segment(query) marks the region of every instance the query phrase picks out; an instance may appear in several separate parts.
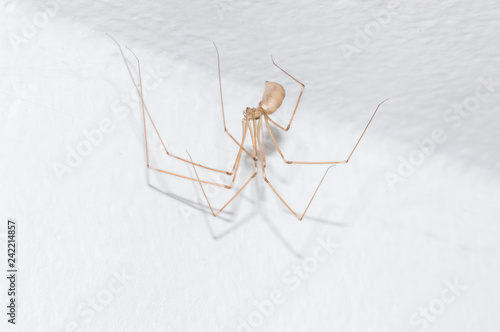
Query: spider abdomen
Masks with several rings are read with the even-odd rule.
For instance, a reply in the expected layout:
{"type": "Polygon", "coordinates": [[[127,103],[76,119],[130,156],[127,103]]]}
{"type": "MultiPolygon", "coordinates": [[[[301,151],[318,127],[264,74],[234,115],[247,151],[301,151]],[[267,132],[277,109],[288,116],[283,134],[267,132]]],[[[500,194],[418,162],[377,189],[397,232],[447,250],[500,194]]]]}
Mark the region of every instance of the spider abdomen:
{"type": "Polygon", "coordinates": [[[266,81],[265,84],[265,90],[262,99],[259,104],[259,108],[260,107],[265,110],[267,114],[271,114],[275,112],[281,105],[285,97],[285,91],[282,85],[274,82],[266,81]]]}

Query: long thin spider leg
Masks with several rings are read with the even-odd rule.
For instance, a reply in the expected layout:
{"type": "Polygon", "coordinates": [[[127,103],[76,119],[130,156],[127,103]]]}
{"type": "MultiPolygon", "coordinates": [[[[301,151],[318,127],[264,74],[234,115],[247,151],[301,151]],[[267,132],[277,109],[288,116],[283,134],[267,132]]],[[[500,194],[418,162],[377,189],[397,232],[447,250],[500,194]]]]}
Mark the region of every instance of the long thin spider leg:
{"type": "Polygon", "coordinates": [[[222,86],[221,81],[220,62],[220,58],[218,49],[214,41],[213,43],[216,50],[217,55],[218,71],[219,83],[221,102],[221,106],[223,118],[224,130],[231,138],[234,142],[239,145],[239,147],[245,151],[250,157],[255,158],[240,144],[238,142],[229,132],[227,129],[225,119],[225,115],[223,101],[222,86]]]}
{"type": "MultiPolygon", "coordinates": [[[[265,181],[270,187],[273,191],[283,203],[299,220],[303,219],[310,206],[318,191],[330,168],[334,167],[336,165],[333,165],[327,168],[324,174],[312,196],[307,205],[303,213],[299,216],[280,195],[271,183],[267,177],[265,170],[265,166],[263,161],[265,158],[265,154],[262,148],[262,143],[260,139],[260,135],[257,136],[257,140],[259,148],[261,166],[263,173],[263,177],[265,181]]],[[[260,118],[259,122],[263,121],[260,118]]]]}
{"type": "MultiPolygon", "coordinates": [[[[251,136],[253,150],[254,156],[256,158],[258,153],[257,150],[257,146],[255,138],[255,132],[250,125],[250,120],[248,120],[249,126],[249,132],[251,136]]],[[[253,159],[255,160],[257,159],[253,159]]]]}
{"type": "MultiPolygon", "coordinates": [[[[147,165],[149,165],[149,154],[148,150],[147,133],[146,129],[145,110],[144,103],[141,103],[142,107],[142,112],[144,129],[145,147],[146,157],[147,161],[147,165]]],[[[140,97],[143,98],[143,90],[142,79],[140,63],[138,59],[137,58],[138,66],[139,83],[140,91],[140,97]]],[[[130,51],[134,54],[134,53],[131,49],[127,47],[130,51]]],[[[135,81],[134,84],[135,86],[135,81]]]]}
{"type": "MultiPolygon", "coordinates": [[[[233,167],[234,173],[231,184],[229,186],[231,189],[234,185],[234,184],[238,171],[242,155],[242,150],[240,147],[237,157],[237,159],[234,166],[233,167]]],[[[244,118],[242,122],[242,127],[243,133],[242,138],[241,145],[243,145],[245,141],[247,129],[247,122],[244,118]]],[[[191,160],[192,161],[193,161],[188,151],[186,150],[191,160]]]]}
{"type": "MultiPolygon", "coordinates": [[[[262,125],[262,117],[261,117],[258,122],[258,126],[257,131],[258,132],[260,136],[261,141],[262,143],[264,139],[262,125]]],[[[261,158],[262,158],[263,166],[266,167],[266,163],[265,154],[264,145],[263,142],[261,146],[262,150],[262,153],[261,158]]]]}
{"type": "MultiPolygon", "coordinates": [[[[235,195],[234,195],[216,212],[214,212],[214,211],[206,193],[201,182],[200,183],[200,187],[207,202],[212,214],[215,217],[229,205],[242,191],[248,184],[257,175],[258,169],[257,165],[257,161],[254,160],[255,171],[239,190],[237,191],[235,195]]],[[[193,168],[197,178],[199,178],[197,172],[196,167],[193,162],[193,168]]],[[[188,154],[190,158],[191,158],[190,154],[186,151],[188,154]]],[[[249,127],[247,123],[245,127],[249,127]]],[[[249,130],[251,130],[250,127],[249,130]]]]}
{"type": "Polygon", "coordinates": [[[305,89],[305,85],[299,81],[294,77],[287,72],[278,65],[275,62],[272,56],[271,57],[272,61],[275,66],[288,76],[301,85],[301,91],[298,98],[297,102],[291,117],[289,123],[286,128],[283,127],[277,123],[272,119],[269,116],[269,120],[275,125],[279,128],[284,131],[288,131],[290,128],[296,112],[302,96],[304,89],[305,89]]]}
{"type": "MultiPolygon", "coordinates": [[[[230,187],[231,185],[231,188],[234,184],[235,180],[239,167],[242,155],[242,153],[243,149],[241,148],[240,147],[237,158],[237,162],[233,167],[234,174],[232,180],[230,187]]],[[[247,126],[247,121],[244,120],[246,119],[243,119],[242,124],[243,131],[241,143],[240,145],[243,146],[244,143],[246,138],[247,126]]]]}
{"type": "MultiPolygon", "coordinates": [[[[201,183],[205,183],[211,185],[222,187],[228,189],[232,189],[233,183],[229,186],[224,184],[197,179],[178,174],[153,167],[149,164],[149,160],[147,146],[147,137],[145,119],[144,112],[143,117],[145,133],[145,138],[147,161],[147,168],[163,173],[190,180],[201,183]]],[[[153,121],[151,117],[143,99],[142,85],[140,90],[135,81],[132,74],[124,55],[123,51],[121,47],[114,38],[108,35],[111,39],[112,38],[119,48],[128,71],[136,89],[142,101],[143,111],[145,110],[149,117],[168,155],[171,156],[166,149],[153,121]]],[[[139,60],[133,51],[129,49],[134,55],[138,63],[139,80],[140,84],[142,84],[142,80],[140,68],[140,64],[139,60]]],[[[238,159],[237,159],[233,168],[235,170],[236,165],[240,165],[238,159]]],[[[202,165],[196,164],[196,165],[210,170],[214,170],[202,165]]],[[[186,161],[188,163],[193,164],[192,161],[188,161],[181,158],[175,158],[186,161]]],[[[227,175],[230,172],[225,172],[227,175]]],[[[224,171],[219,171],[223,173],[224,171]]]]}
{"type": "MultiPolygon", "coordinates": [[[[147,167],[150,168],[147,144],[146,124],[145,119],[144,110],[145,110],[152,124],[155,131],[158,136],[163,147],[167,155],[176,159],[192,164],[192,162],[183,158],[174,155],[169,152],[164,143],[151,116],[143,98],[142,85],[142,79],[140,73],[140,62],[137,56],[131,49],[127,47],[134,56],[138,64],[139,77],[140,83],[140,91],[133,76],[122,49],[120,44],[111,36],[108,33],[108,35],[118,46],[122,56],[124,62],[126,66],[133,83],[140,97],[142,105],[143,111],[143,115],[144,129],[146,145],[147,167]]],[[[195,165],[204,168],[208,170],[217,172],[222,173],[228,175],[232,175],[235,170],[237,156],[234,162],[233,168],[231,172],[226,171],[217,169],[199,164],[195,165]]]]}
{"type": "Polygon", "coordinates": [[[289,161],[284,157],[283,153],[279,147],[273,135],[269,124],[268,119],[270,120],[267,114],[264,114],[267,127],[272,140],[278,151],[285,163],[290,164],[343,164],[348,163],[350,159],[360,142],[369,126],[373,119],[379,108],[384,102],[388,100],[388,98],[379,104],[370,119],[358,140],[354,147],[349,155],[346,160],[340,161],[325,161],[319,162],[297,161],[289,161]]]}

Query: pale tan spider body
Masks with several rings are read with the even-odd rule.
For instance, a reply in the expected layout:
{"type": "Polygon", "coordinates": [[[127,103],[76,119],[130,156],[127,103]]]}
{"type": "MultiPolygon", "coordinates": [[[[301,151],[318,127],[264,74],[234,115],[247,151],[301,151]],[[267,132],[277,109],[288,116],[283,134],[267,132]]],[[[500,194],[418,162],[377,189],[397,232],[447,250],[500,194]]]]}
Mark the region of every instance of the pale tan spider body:
{"type": "Polygon", "coordinates": [[[269,81],[265,81],[265,90],[262,99],[259,103],[259,106],[255,108],[251,108],[247,107],[246,111],[244,113],[245,117],[249,117],[251,119],[259,119],[265,113],[268,115],[273,114],[281,105],[285,97],[285,90],[281,84],[269,81]]]}

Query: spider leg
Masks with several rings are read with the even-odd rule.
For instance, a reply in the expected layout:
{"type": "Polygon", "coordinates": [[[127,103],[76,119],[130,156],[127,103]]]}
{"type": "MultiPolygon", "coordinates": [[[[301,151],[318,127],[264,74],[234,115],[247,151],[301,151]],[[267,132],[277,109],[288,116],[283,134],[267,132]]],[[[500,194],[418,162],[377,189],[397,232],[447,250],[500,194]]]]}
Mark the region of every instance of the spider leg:
{"type": "MultiPolygon", "coordinates": [[[[147,167],[150,169],[167,174],[195,181],[200,183],[200,187],[202,183],[223,187],[227,189],[231,189],[234,185],[235,180],[239,167],[241,159],[242,153],[242,149],[240,148],[235,162],[235,166],[233,167],[234,173],[232,180],[230,185],[225,185],[207,181],[200,180],[195,168],[195,172],[197,179],[192,178],[177,174],[159,169],[153,167],[148,164],[147,167]]],[[[248,125],[247,121],[243,121],[243,137],[241,143],[243,146],[246,136],[246,132],[248,125]]],[[[191,155],[186,150],[191,160],[190,164],[194,167],[198,165],[192,161],[191,155]]],[[[146,142],[147,145],[147,139],[146,142]]],[[[203,191],[203,186],[202,189],[203,191]]]]}
{"type": "MultiPolygon", "coordinates": [[[[258,170],[256,158],[256,156],[252,156],[254,160],[254,165],[255,169],[253,174],[250,177],[236,193],[216,212],[214,212],[214,210],[206,194],[201,181],[199,181],[200,187],[206,200],[211,211],[214,217],[215,217],[227,207],[242,191],[248,184],[253,179],[254,179],[257,174],[258,170]]],[[[252,130],[248,124],[248,120],[246,118],[243,126],[245,127],[244,131],[248,129],[251,133],[251,129],[252,130]]],[[[195,172],[197,178],[199,179],[195,164],[193,162],[193,168],[195,172]]],[[[191,157],[188,152],[189,157],[192,158],[191,157]]],[[[240,143],[243,145],[244,142],[240,143]]]]}
{"type": "MultiPolygon", "coordinates": [[[[255,157],[251,154],[231,135],[227,129],[225,119],[225,115],[223,102],[223,98],[221,80],[220,65],[219,52],[217,47],[215,43],[213,41],[214,46],[216,50],[217,56],[218,69],[219,83],[221,102],[221,106],[223,118],[224,130],[231,138],[235,143],[239,145],[239,147],[245,151],[250,157],[255,158],[255,157]]],[[[256,161],[255,159],[253,160],[256,161]]]]}
{"type": "Polygon", "coordinates": [[[290,128],[296,112],[304,90],[305,89],[305,85],[299,81],[283,69],[278,65],[275,62],[272,56],[271,57],[272,61],[275,66],[288,76],[301,85],[301,91],[298,98],[297,102],[291,117],[289,123],[286,128],[283,127],[277,123],[269,117],[269,120],[275,125],[279,128],[284,131],[288,131],[290,128]]]}
{"type": "Polygon", "coordinates": [[[379,108],[384,102],[388,100],[388,98],[379,104],[375,110],[369,121],[358,140],[348,157],[342,161],[323,161],[319,162],[301,161],[290,161],[286,159],[278,145],[272,133],[268,120],[271,120],[267,114],[264,114],[267,127],[272,140],[278,151],[285,163],[290,164],[343,164],[348,163],[351,157],[359,144],[370,124],[373,119],[379,108]]]}
{"type": "MultiPolygon", "coordinates": [[[[304,211],[301,215],[297,214],[281,196],[271,183],[267,177],[265,170],[265,165],[263,161],[265,157],[264,155],[264,151],[262,148],[262,143],[259,136],[257,136],[257,140],[259,147],[261,166],[263,173],[263,177],[265,181],[270,187],[272,190],[283,203],[292,213],[298,220],[302,220],[309,208],[319,189],[328,172],[334,165],[328,167],[318,185],[307,205],[304,211]]],[[[263,120],[260,119],[259,122],[263,120]]]]}
{"type": "MultiPolygon", "coordinates": [[[[233,167],[234,173],[231,184],[230,183],[229,188],[232,188],[234,184],[235,180],[239,167],[242,155],[242,150],[240,147],[235,164],[233,167]]],[[[242,122],[243,132],[241,144],[242,145],[243,145],[245,141],[247,129],[247,120],[246,122],[244,118],[242,122]]],[[[191,156],[187,150],[186,151],[188,154],[192,162],[192,160],[191,156]]],[[[197,164],[193,163],[192,165],[194,166],[197,164]]],[[[195,172],[196,174],[197,176],[197,172],[195,172]]]]}
{"type": "MultiPolygon", "coordinates": [[[[147,141],[146,124],[145,114],[147,114],[162,145],[167,155],[176,159],[213,171],[229,175],[233,175],[233,171],[235,173],[237,165],[239,165],[238,156],[241,152],[240,150],[237,155],[231,172],[217,169],[199,164],[193,162],[177,156],[170,153],[166,147],[156,127],[147,107],[143,98],[142,82],[140,62],[137,56],[131,49],[127,47],[136,59],[138,67],[140,90],[136,83],[131,70],[127,62],[121,46],[112,36],[108,35],[118,46],[124,62],[126,66],[135,88],[138,93],[141,100],[142,106],[146,151],[147,167],[154,170],[168,174],[181,177],[199,182],[200,181],[204,183],[226,187],[233,187],[225,185],[213,183],[213,182],[198,180],[158,169],[150,166],[149,161],[148,145],[147,141]]],[[[234,176],[233,181],[234,183],[234,176]]]]}
{"type": "MultiPolygon", "coordinates": [[[[257,131],[258,132],[260,136],[261,141],[262,143],[264,139],[262,127],[262,118],[260,118],[258,122],[258,126],[257,131]]],[[[261,156],[263,164],[263,167],[266,167],[266,159],[264,147],[264,146],[263,142],[261,146],[262,151],[262,155],[261,156]]]]}

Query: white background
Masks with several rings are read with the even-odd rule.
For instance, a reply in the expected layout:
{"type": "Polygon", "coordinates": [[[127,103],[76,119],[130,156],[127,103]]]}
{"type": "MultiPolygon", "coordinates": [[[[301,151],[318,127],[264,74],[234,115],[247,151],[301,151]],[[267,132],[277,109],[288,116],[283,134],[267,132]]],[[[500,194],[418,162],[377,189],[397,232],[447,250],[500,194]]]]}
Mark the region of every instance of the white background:
{"type": "MultiPolygon", "coordinates": [[[[6,271],[7,218],[18,220],[17,331],[197,331],[418,331],[497,331],[500,327],[499,251],[500,89],[500,6],[497,1],[421,1],[417,3],[377,1],[250,1],[228,0],[200,1],[51,1],[2,1],[0,9],[0,236],[1,270],[6,271]],[[282,124],[288,121],[301,88],[272,65],[269,56],[307,86],[290,132],[273,131],[289,160],[345,160],[378,103],[387,98],[348,165],[332,168],[304,220],[299,222],[282,204],[259,175],[218,219],[211,215],[197,183],[147,170],[140,107],[118,49],[106,32],[136,52],[142,64],[146,103],[169,150],[186,158],[186,148],[197,162],[227,169],[238,149],[223,131],[218,88],[216,55],[212,40],[219,46],[228,130],[240,139],[242,110],[258,104],[267,80],[282,83],[288,94],[274,118],[282,124]],[[66,158],[84,145],[92,150],[68,167],[66,158]],[[320,246],[321,241],[336,243],[330,254],[320,246]],[[111,124],[113,132],[101,133],[99,123],[111,124]],[[88,142],[85,132],[94,132],[94,144],[88,142]],[[439,140],[429,144],[434,132],[442,133],[439,140]],[[480,80],[495,82],[486,87],[480,80]]],[[[266,143],[268,177],[294,209],[301,213],[327,167],[286,165],[271,144],[266,143]]],[[[165,157],[156,137],[150,135],[151,164],[193,177],[192,167],[165,157]]],[[[245,157],[236,185],[240,186],[254,169],[245,157]]],[[[1,311],[6,312],[8,281],[0,278],[1,311]]],[[[211,189],[213,205],[221,207],[230,194],[211,189]]],[[[0,330],[14,330],[2,312],[0,330]]],[[[131,65],[136,66],[131,53],[126,53],[131,65]]]]}

